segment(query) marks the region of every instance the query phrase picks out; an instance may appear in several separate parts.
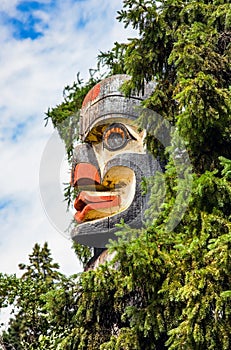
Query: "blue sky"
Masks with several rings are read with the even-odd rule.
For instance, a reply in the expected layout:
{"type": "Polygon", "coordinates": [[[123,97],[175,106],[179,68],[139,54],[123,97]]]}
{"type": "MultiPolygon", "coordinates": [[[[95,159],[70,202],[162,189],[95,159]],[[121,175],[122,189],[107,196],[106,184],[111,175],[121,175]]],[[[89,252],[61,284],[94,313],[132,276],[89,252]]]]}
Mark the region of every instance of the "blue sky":
{"type": "MultiPolygon", "coordinates": [[[[63,87],[75,80],[77,72],[81,72],[82,78],[87,78],[89,68],[96,68],[96,58],[100,51],[109,50],[115,41],[124,41],[133,34],[129,29],[125,31],[122,24],[116,21],[117,10],[122,9],[122,0],[112,0],[108,2],[101,0],[42,0],[38,1],[0,0],[0,42],[1,46],[0,57],[0,158],[1,166],[0,199],[0,271],[4,273],[18,273],[17,265],[21,262],[26,262],[27,258],[36,242],[42,244],[47,240],[55,260],[59,262],[62,271],[69,275],[80,270],[79,264],[71,247],[71,241],[57,228],[44,210],[39,189],[39,172],[41,160],[47,145],[53,134],[53,127],[49,124],[45,129],[44,124],[45,110],[61,102],[63,87]]],[[[69,175],[65,160],[65,154],[60,151],[63,155],[62,169],[60,171],[60,190],[64,181],[69,181],[69,175]]],[[[52,178],[47,180],[52,188],[52,178]]]]}
{"type": "MultiPolygon", "coordinates": [[[[46,32],[48,32],[50,27],[49,22],[44,19],[43,14],[52,14],[54,10],[60,8],[60,4],[58,0],[53,0],[49,1],[17,1],[15,8],[16,12],[12,13],[5,11],[1,11],[0,13],[3,23],[11,29],[13,38],[17,40],[23,40],[28,39],[35,40],[40,38],[46,35],[46,32]]],[[[76,20],[76,27],[79,29],[83,29],[87,23],[87,18],[81,17],[76,20]]],[[[85,7],[87,2],[88,1],[74,0],[68,3],[71,5],[74,4],[78,4],[85,3],[85,7]]]]}
{"type": "Polygon", "coordinates": [[[48,24],[43,23],[42,19],[38,14],[42,12],[47,12],[52,10],[52,6],[55,6],[55,0],[50,3],[43,3],[39,1],[22,1],[17,3],[15,7],[16,12],[11,14],[10,12],[5,11],[1,11],[0,13],[3,23],[11,28],[13,36],[16,39],[21,40],[29,38],[33,40],[37,39],[44,35],[44,30],[48,28],[48,24]]]}

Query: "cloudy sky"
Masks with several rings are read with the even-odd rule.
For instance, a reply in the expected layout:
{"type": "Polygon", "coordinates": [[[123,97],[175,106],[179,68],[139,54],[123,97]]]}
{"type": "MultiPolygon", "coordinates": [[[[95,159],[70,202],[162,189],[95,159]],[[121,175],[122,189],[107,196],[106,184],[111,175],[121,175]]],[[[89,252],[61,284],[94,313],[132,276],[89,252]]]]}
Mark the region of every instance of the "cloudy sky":
{"type": "MultiPolygon", "coordinates": [[[[39,188],[39,171],[42,159],[53,152],[59,152],[59,157],[54,166],[60,166],[60,156],[64,157],[62,146],[58,145],[51,125],[44,127],[45,111],[50,107],[54,106],[62,101],[62,92],[65,85],[70,84],[75,80],[77,72],[81,72],[81,76],[86,79],[88,75],[88,69],[96,67],[96,58],[100,50],[104,51],[110,49],[115,41],[124,41],[131,34],[129,30],[125,31],[122,24],[117,22],[115,13],[122,8],[122,0],[40,0],[36,1],[6,0],[0,0],[0,86],[1,91],[0,100],[0,154],[1,170],[0,193],[0,272],[7,273],[18,273],[18,263],[27,262],[27,258],[36,242],[42,244],[47,240],[55,261],[60,264],[62,273],[71,274],[79,271],[80,267],[75,255],[71,248],[71,241],[61,232],[62,228],[56,226],[48,210],[44,210],[41,198],[41,182],[39,188]],[[55,139],[55,148],[49,143],[55,139]]],[[[52,178],[44,185],[44,171],[46,171],[46,162],[42,167],[42,191],[48,185],[52,187],[52,178]]],[[[62,160],[61,174],[69,174],[62,160]]],[[[56,205],[54,197],[51,207],[56,205]]]]}

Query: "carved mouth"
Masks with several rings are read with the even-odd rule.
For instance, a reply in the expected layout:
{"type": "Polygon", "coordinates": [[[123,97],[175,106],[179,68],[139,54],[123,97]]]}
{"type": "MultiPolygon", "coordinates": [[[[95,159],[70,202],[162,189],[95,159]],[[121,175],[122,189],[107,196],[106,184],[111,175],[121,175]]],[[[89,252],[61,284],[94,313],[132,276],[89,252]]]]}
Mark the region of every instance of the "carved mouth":
{"type": "Polygon", "coordinates": [[[113,207],[117,207],[121,204],[120,196],[112,194],[104,193],[100,193],[96,194],[96,192],[91,192],[95,194],[84,191],[82,191],[78,196],[74,202],[74,206],[77,211],[75,215],[75,220],[79,223],[104,217],[110,215],[110,211],[113,207]]]}

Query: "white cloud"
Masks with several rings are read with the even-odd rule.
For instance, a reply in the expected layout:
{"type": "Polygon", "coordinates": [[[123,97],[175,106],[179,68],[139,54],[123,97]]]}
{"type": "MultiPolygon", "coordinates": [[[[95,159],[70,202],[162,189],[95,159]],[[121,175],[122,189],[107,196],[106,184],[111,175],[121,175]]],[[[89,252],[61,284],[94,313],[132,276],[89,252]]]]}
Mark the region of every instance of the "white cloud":
{"type": "Polygon", "coordinates": [[[6,0],[2,0],[1,3],[0,9],[1,11],[5,11],[7,13],[15,13],[15,8],[17,4],[20,1],[18,0],[12,0],[10,1],[6,0]]]}

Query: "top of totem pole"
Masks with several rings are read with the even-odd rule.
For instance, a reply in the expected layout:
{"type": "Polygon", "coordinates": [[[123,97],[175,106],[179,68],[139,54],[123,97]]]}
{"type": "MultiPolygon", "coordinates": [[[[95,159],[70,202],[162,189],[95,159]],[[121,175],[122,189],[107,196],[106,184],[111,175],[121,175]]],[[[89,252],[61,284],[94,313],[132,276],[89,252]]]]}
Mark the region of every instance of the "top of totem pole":
{"type": "Polygon", "coordinates": [[[99,122],[101,123],[102,121],[110,116],[113,118],[119,117],[122,115],[130,119],[135,119],[139,116],[139,112],[135,108],[140,105],[140,102],[150,96],[154,88],[154,82],[145,84],[143,93],[132,93],[129,97],[125,97],[121,90],[122,84],[130,79],[130,75],[120,74],[108,77],[97,84],[88,92],[83,102],[80,117],[79,127],[80,138],[83,142],[91,128],[99,122]]]}

